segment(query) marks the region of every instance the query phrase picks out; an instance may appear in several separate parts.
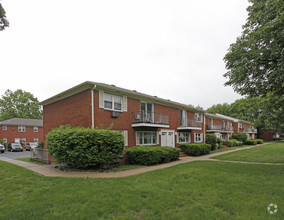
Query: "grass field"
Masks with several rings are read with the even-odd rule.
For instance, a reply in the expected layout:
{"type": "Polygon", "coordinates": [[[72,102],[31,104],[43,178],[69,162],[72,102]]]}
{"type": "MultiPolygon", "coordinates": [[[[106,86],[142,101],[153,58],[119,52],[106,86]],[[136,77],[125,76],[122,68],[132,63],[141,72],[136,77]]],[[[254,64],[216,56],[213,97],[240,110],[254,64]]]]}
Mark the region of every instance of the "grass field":
{"type": "Polygon", "coordinates": [[[214,159],[227,160],[241,161],[260,162],[264,162],[269,163],[267,162],[276,163],[284,163],[284,142],[275,142],[277,143],[272,143],[267,145],[255,147],[255,148],[234,152],[219,156],[213,158],[216,158],[214,159]]]}
{"type": "Polygon", "coordinates": [[[105,219],[227,219],[284,219],[284,166],[253,165],[249,164],[238,164],[208,161],[188,163],[161,170],[124,178],[112,179],[66,178],[50,178],[37,175],[28,170],[0,161],[0,181],[2,188],[0,192],[0,219],[105,219]],[[271,216],[267,211],[267,206],[271,203],[278,204],[278,212],[271,216]]]}

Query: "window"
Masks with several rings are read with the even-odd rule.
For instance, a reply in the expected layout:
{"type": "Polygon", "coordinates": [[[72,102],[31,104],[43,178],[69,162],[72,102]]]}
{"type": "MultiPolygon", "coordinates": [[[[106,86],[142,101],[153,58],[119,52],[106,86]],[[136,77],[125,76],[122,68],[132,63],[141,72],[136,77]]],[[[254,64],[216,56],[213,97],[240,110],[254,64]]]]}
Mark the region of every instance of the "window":
{"type": "Polygon", "coordinates": [[[18,131],[21,132],[25,132],[26,131],[26,127],[24,126],[18,126],[18,131]]]}
{"type": "Polygon", "coordinates": [[[202,133],[195,133],[194,136],[194,142],[196,143],[200,143],[204,140],[203,139],[202,133]]]}
{"type": "Polygon", "coordinates": [[[222,140],[225,141],[226,139],[226,134],[222,134],[222,140]]]}
{"type": "Polygon", "coordinates": [[[34,142],[37,143],[38,143],[38,138],[34,138],[34,142]]]}
{"type": "Polygon", "coordinates": [[[191,140],[190,136],[190,133],[186,132],[179,132],[178,135],[178,143],[190,143],[190,138],[191,140]]]}
{"type": "Polygon", "coordinates": [[[3,138],[4,143],[7,143],[7,138],[3,138]]]}
{"type": "Polygon", "coordinates": [[[183,110],[180,110],[180,125],[183,126],[187,126],[187,111],[183,110]]]}
{"type": "Polygon", "coordinates": [[[124,146],[128,146],[128,131],[126,130],[118,130],[119,132],[123,134],[124,138],[124,146]]]}
{"type": "Polygon", "coordinates": [[[231,140],[232,139],[232,135],[230,134],[228,134],[228,140],[231,140]]]}
{"type": "Polygon", "coordinates": [[[36,126],[34,126],[33,130],[35,131],[33,132],[38,132],[38,127],[36,126]]]}
{"type": "Polygon", "coordinates": [[[242,128],[242,123],[240,121],[238,124],[239,129],[240,128],[242,128]]]}
{"type": "Polygon", "coordinates": [[[121,111],[122,109],[122,97],[109,94],[105,93],[104,94],[104,108],[107,109],[113,110],[117,110],[121,111]]]}
{"type": "Polygon", "coordinates": [[[26,144],[26,138],[22,138],[22,143],[25,144],[26,144]]]}
{"type": "Polygon", "coordinates": [[[198,121],[202,121],[201,113],[195,113],[195,120],[198,121]]]}
{"type": "Polygon", "coordinates": [[[137,134],[137,145],[156,145],[156,138],[157,134],[156,132],[148,131],[138,131],[137,134]]]}
{"type": "Polygon", "coordinates": [[[7,130],[7,125],[3,125],[3,130],[7,130]]]}
{"type": "Polygon", "coordinates": [[[217,138],[221,138],[221,134],[219,133],[215,133],[215,135],[217,138]]]}

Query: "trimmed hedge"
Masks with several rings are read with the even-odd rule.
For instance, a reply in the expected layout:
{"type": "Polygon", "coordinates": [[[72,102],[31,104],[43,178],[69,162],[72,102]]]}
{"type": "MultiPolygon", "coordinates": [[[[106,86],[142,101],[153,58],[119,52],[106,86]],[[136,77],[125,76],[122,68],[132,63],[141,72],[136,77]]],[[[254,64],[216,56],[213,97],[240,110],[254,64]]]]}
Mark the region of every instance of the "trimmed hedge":
{"type": "Polygon", "coordinates": [[[211,145],[209,144],[205,144],[201,143],[199,144],[182,144],[180,145],[181,151],[186,153],[187,155],[196,156],[204,155],[209,154],[211,149],[211,145]]]}
{"type": "Polygon", "coordinates": [[[103,130],[86,128],[80,127],[62,126],[59,128],[53,129],[46,137],[47,148],[49,153],[57,162],[64,163],[73,168],[81,169],[98,168],[107,168],[111,165],[119,161],[119,156],[121,155],[124,148],[124,137],[120,132],[108,130],[103,130]]]}
{"type": "Polygon", "coordinates": [[[221,138],[217,138],[217,141],[218,149],[222,147],[223,143],[223,140],[221,138]]]}
{"type": "Polygon", "coordinates": [[[264,143],[263,139],[255,139],[257,142],[257,144],[263,144],[264,143]]]}
{"type": "Polygon", "coordinates": [[[242,144],[244,143],[235,139],[230,139],[232,140],[227,140],[223,142],[223,145],[230,147],[240,146],[244,145],[242,144]]]}
{"type": "Polygon", "coordinates": [[[257,144],[257,140],[256,140],[250,139],[252,140],[246,140],[245,144],[250,145],[256,145],[257,144]]]}
{"type": "Polygon", "coordinates": [[[248,137],[246,133],[239,132],[237,133],[232,135],[232,139],[237,139],[235,140],[240,141],[244,143],[246,142],[244,141],[246,141],[248,137]]]}
{"type": "Polygon", "coordinates": [[[148,165],[153,165],[161,163],[166,163],[175,160],[179,160],[180,150],[179,148],[164,147],[148,146],[135,146],[130,148],[126,149],[127,156],[130,163],[132,164],[145,165],[150,166],[148,165]]]}
{"type": "Polygon", "coordinates": [[[212,145],[211,146],[211,150],[215,150],[216,149],[217,139],[216,135],[211,133],[207,134],[206,135],[206,139],[205,143],[208,144],[212,145]]]}

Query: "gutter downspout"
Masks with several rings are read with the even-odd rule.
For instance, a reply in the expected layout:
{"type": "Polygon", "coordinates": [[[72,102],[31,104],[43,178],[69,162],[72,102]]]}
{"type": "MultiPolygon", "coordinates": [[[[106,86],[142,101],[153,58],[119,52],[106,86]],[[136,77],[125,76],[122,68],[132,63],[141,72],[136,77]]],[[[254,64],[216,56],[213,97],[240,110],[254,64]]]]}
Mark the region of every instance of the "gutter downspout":
{"type": "Polygon", "coordinates": [[[204,116],[204,120],[203,133],[204,133],[203,136],[203,143],[205,143],[206,135],[205,126],[206,128],[206,118],[205,114],[203,114],[204,116]]]}
{"type": "Polygon", "coordinates": [[[96,86],[95,84],[91,91],[91,107],[92,121],[92,127],[94,130],[95,125],[94,124],[94,91],[96,87],[96,86]]]}

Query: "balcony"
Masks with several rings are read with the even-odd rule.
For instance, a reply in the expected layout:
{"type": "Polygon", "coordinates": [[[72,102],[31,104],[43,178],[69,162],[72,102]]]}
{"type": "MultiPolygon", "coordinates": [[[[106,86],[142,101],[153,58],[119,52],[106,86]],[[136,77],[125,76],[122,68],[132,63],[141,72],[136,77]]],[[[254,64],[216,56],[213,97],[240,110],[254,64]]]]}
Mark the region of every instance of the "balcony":
{"type": "Polygon", "coordinates": [[[257,129],[253,128],[246,128],[245,131],[245,133],[257,133],[257,129]]]}
{"type": "Polygon", "coordinates": [[[211,124],[207,125],[207,129],[210,133],[210,131],[214,132],[212,131],[227,132],[233,132],[234,130],[232,126],[227,126],[223,127],[222,125],[209,125],[211,124]]]}
{"type": "Polygon", "coordinates": [[[202,128],[202,122],[200,121],[189,119],[183,119],[179,127],[178,126],[178,130],[201,130],[202,128]]]}
{"type": "Polygon", "coordinates": [[[132,127],[154,127],[165,128],[169,128],[169,116],[166,114],[159,113],[155,112],[140,111],[138,112],[134,112],[133,115],[133,120],[132,127]]]}

